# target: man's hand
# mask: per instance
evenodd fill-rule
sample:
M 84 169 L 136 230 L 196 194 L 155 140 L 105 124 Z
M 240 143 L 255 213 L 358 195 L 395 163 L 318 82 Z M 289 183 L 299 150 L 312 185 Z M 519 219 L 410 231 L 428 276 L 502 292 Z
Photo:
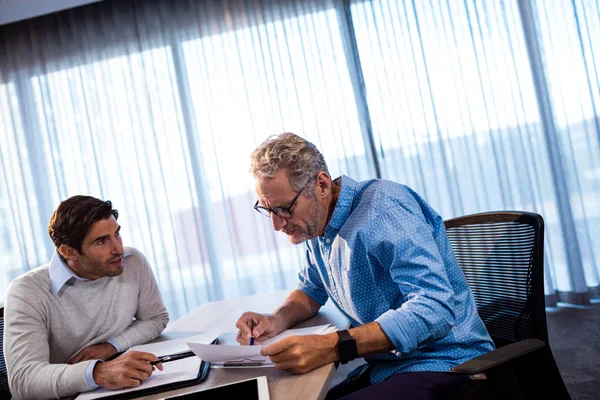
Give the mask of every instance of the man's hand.
M 246 312 L 236 321 L 236 326 L 239 330 L 236 339 L 241 345 L 249 345 L 251 336 L 254 336 L 257 344 L 264 340 L 270 339 L 285 329 L 282 322 L 276 317 L 270 314 L 262 314 L 251 312 Z
M 113 355 L 117 353 L 116 348 L 109 343 L 105 342 L 103 343 L 97 344 L 86 347 L 74 356 L 67 362 L 70 364 L 75 364 L 83 361 L 92 360 L 106 360 Z
M 96 363 L 93 373 L 93 379 L 99 386 L 113 390 L 138 386 L 149 377 L 151 376 L 154 369 L 150 362 L 158 360 L 156 356 L 150 353 L 134 351 L 129 351 L 109 362 L 100 362 Z M 160 363 L 155 365 L 159 370 L 163 371 L 163 367 Z
M 275 368 L 279 370 L 286 370 L 292 373 L 296 374 L 308 372 L 328 363 L 338 360 L 337 348 L 338 338 L 336 333 L 322 335 L 292 336 L 264 347 L 260 350 L 263 356 L 270 356 L 271 361 L 275 363 Z

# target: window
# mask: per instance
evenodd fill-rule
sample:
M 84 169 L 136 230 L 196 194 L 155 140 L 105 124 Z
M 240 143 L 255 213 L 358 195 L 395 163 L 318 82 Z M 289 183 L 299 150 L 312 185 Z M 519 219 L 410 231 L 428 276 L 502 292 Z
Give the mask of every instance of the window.
M 539 23 L 541 48 L 559 142 L 562 153 L 566 181 L 584 268 L 585 279 L 593 287 L 600 283 L 597 266 L 600 265 L 600 252 L 594 243 L 600 235 L 600 93 L 600 43 L 597 39 L 600 35 L 599 5 L 597 1 L 583 0 L 570 1 L 562 0 L 542 1 L 536 0 L 535 4 Z M 570 283 L 572 279 L 567 260 L 560 260 L 561 264 L 557 270 L 558 282 Z M 559 288 L 566 291 L 572 285 L 566 284 Z
M 23 128 L 15 85 L 10 83 L 0 85 L 0 148 L 0 243 L 1 247 L 0 268 L 0 287 L 6 288 L 11 281 L 23 272 L 23 266 L 32 268 L 41 264 L 45 258 L 45 252 L 44 243 L 37 239 L 43 234 L 44 222 L 40 220 L 38 200 L 36 196 L 35 184 L 30 168 L 30 152 L 28 148 L 28 139 Z M 28 204 L 27 210 L 23 210 L 17 205 Z M 28 246 L 21 246 L 20 243 L 28 243 Z

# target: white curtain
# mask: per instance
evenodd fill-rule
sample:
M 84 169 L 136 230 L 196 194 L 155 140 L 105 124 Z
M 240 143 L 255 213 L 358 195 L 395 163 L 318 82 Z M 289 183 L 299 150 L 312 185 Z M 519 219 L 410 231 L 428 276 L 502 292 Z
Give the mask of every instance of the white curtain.
M 540 213 L 546 221 L 546 289 L 548 306 L 560 301 L 587 305 L 591 298 L 599 298 L 600 248 L 600 140 L 599 118 L 600 18 L 598 2 L 582 0 L 496 1 L 444 1 L 430 2 L 384 0 L 369 2 L 352 2 L 352 13 L 379 163 L 383 177 L 405 183 L 421 193 L 445 218 L 492 210 L 522 210 Z
M 600 18 L 598 1 L 377 1 L 202 1 L 180 0 L 106 1 L 0 28 L 0 294 L 16 276 L 48 261 L 53 248 L 46 231 L 49 216 L 61 200 L 79 193 L 110 199 L 119 210 L 125 244 L 139 248 L 151 263 L 173 318 L 204 302 L 294 286 L 304 251 L 270 228 L 270 221 L 252 210 L 255 196 L 248 170 L 250 152 L 269 135 L 289 131 L 303 135 L 322 149 L 333 175 L 347 174 L 359 180 L 380 177 L 395 180 L 415 188 L 446 218 L 474 212 L 508 209 L 533 210 L 546 219 L 546 291 L 550 305 L 560 300 L 584 305 L 599 295 L 600 173 L 599 114 Z

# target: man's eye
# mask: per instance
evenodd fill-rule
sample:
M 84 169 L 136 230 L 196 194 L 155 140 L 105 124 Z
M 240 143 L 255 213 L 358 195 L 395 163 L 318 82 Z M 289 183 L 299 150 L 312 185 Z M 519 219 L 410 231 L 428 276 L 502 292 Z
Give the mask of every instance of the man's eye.
M 101 240 L 97 242 L 97 244 L 102 245 L 103 245 L 105 241 L 103 240 Z

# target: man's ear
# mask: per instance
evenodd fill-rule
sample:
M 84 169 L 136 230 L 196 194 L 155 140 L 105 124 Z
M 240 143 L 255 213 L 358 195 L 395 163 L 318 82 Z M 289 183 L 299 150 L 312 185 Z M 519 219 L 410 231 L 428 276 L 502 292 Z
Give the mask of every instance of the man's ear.
M 59 247 L 58 251 L 59 253 L 64 259 L 72 261 L 78 261 L 79 259 L 79 252 L 75 249 L 67 245 L 64 244 Z
M 323 171 L 320 171 L 316 178 L 316 181 L 318 189 L 318 193 L 319 197 L 324 198 L 331 192 L 331 184 L 332 186 L 331 178 L 327 172 Z

